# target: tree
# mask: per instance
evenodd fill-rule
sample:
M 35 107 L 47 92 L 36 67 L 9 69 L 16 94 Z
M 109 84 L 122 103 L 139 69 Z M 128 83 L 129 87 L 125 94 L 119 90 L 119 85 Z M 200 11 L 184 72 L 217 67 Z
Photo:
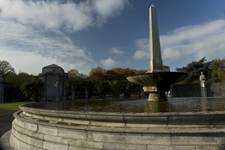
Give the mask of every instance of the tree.
M 209 70 L 210 62 L 207 62 L 205 57 L 204 57 L 202 58 L 198 61 L 194 61 L 188 64 L 184 67 L 180 68 L 177 68 L 177 71 L 182 72 L 187 72 L 188 74 L 187 78 L 183 81 L 188 83 L 195 82 L 199 82 L 199 76 L 202 71 L 206 76 L 208 79 L 210 75 L 210 68 Z
M 71 78 L 75 79 L 77 78 L 81 79 L 79 78 L 86 78 L 86 76 L 78 71 L 77 69 L 72 69 L 68 71 L 68 77 Z
M 93 80 L 104 80 L 106 76 L 106 70 L 100 67 L 95 67 L 97 68 L 94 68 L 90 71 L 89 76 L 90 79 Z
M 214 59 L 216 60 L 212 60 L 210 64 L 211 74 L 210 73 L 211 77 L 211 82 L 220 82 L 225 81 L 225 59 Z
M 34 75 L 31 75 L 27 73 L 21 72 L 17 74 L 13 72 L 9 72 L 5 78 L 5 81 L 11 84 L 16 87 L 21 87 L 22 85 L 23 84 L 27 82 L 32 81 L 36 78 L 35 77 Z
M 25 82 L 24 83 L 21 87 L 21 89 L 24 95 L 28 98 L 33 101 L 37 101 L 40 100 L 41 96 L 41 91 L 43 88 L 43 84 L 41 80 L 36 78 L 37 79 L 27 81 Z
M 7 74 L 12 73 L 14 73 L 15 72 L 13 67 L 12 67 L 8 61 L 2 60 L 4 61 L 0 61 L 0 76 L 1 74 L 3 78 L 5 78 Z

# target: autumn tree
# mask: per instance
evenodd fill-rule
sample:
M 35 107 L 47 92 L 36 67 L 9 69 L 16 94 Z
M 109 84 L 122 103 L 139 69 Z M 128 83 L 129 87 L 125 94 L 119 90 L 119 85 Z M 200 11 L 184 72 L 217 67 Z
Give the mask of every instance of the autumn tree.
M 86 76 L 78 71 L 77 69 L 72 69 L 68 71 L 68 77 L 73 79 L 80 78 L 78 79 L 82 78 L 86 78 Z
M 225 81 L 225 59 L 214 59 L 216 60 L 212 60 L 210 64 L 211 74 L 211 82 L 220 82 Z
M 100 67 L 95 67 L 97 68 L 94 68 L 90 71 L 89 76 L 90 79 L 93 80 L 104 80 L 105 79 L 106 71 L 104 68 Z

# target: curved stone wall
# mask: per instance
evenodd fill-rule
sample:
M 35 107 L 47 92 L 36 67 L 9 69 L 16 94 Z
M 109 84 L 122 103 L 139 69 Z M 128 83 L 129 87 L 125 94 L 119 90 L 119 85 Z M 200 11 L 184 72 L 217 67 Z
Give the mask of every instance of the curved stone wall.
M 36 104 L 27 104 L 19 108 L 22 109 L 14 114 L 15 119 L 12 124 L 12 127 L 10 141 L 10 146 L 16 150 L 44 150 L 42 149 L 56 150 L 123 150 L 127 149 L 132 150 L 211 150 L 220 150 L 224 149 L 225 137 L 225 112 L 210 112 L 206 113 L 202 112 L 192 113 L 129 113 L 79 112 L 52 110 L 34 108 Z

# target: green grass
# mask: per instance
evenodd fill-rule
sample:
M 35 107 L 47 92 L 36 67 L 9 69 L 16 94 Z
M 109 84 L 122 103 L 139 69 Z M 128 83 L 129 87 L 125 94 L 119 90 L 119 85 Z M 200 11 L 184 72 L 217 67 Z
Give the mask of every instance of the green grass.
M 24 102 L 13 102 L 11 103 L 0 103 L 0 109 L 9 110 L 17 110 L 20 108 L 18 106 L 22 104 Z

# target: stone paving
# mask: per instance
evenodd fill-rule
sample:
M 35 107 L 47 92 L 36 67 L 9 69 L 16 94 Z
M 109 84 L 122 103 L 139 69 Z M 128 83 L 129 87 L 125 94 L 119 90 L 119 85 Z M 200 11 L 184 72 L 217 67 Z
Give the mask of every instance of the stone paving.
M 6 139 L 8 139 L 10 134 L 10 133 L 9 131 L 6 135 L 5 133 L 9 130 L 11 129 L 11 124 L 13 120 L 13 112 L 14 114 L 15 110 L 1 110 L 0 108 L 0 136 L 1 140 L 0 138 L 1 142 L 0 140 L 0 150 L 3 150 L 2 145 L 1 141 L 2 142 L 6 145 L 7 140 Z M 3 138 L 1 138 L 3 135 L 6 137 L 7 135 L 7 138 L 4 138 L 6 140 L 3 140 Z
M 13 112 L 14 114 L 15 110 L 1 110 L 0 108 L 0 138 L 6 131 L 11 129 L 11 124 L 13 120 Z

